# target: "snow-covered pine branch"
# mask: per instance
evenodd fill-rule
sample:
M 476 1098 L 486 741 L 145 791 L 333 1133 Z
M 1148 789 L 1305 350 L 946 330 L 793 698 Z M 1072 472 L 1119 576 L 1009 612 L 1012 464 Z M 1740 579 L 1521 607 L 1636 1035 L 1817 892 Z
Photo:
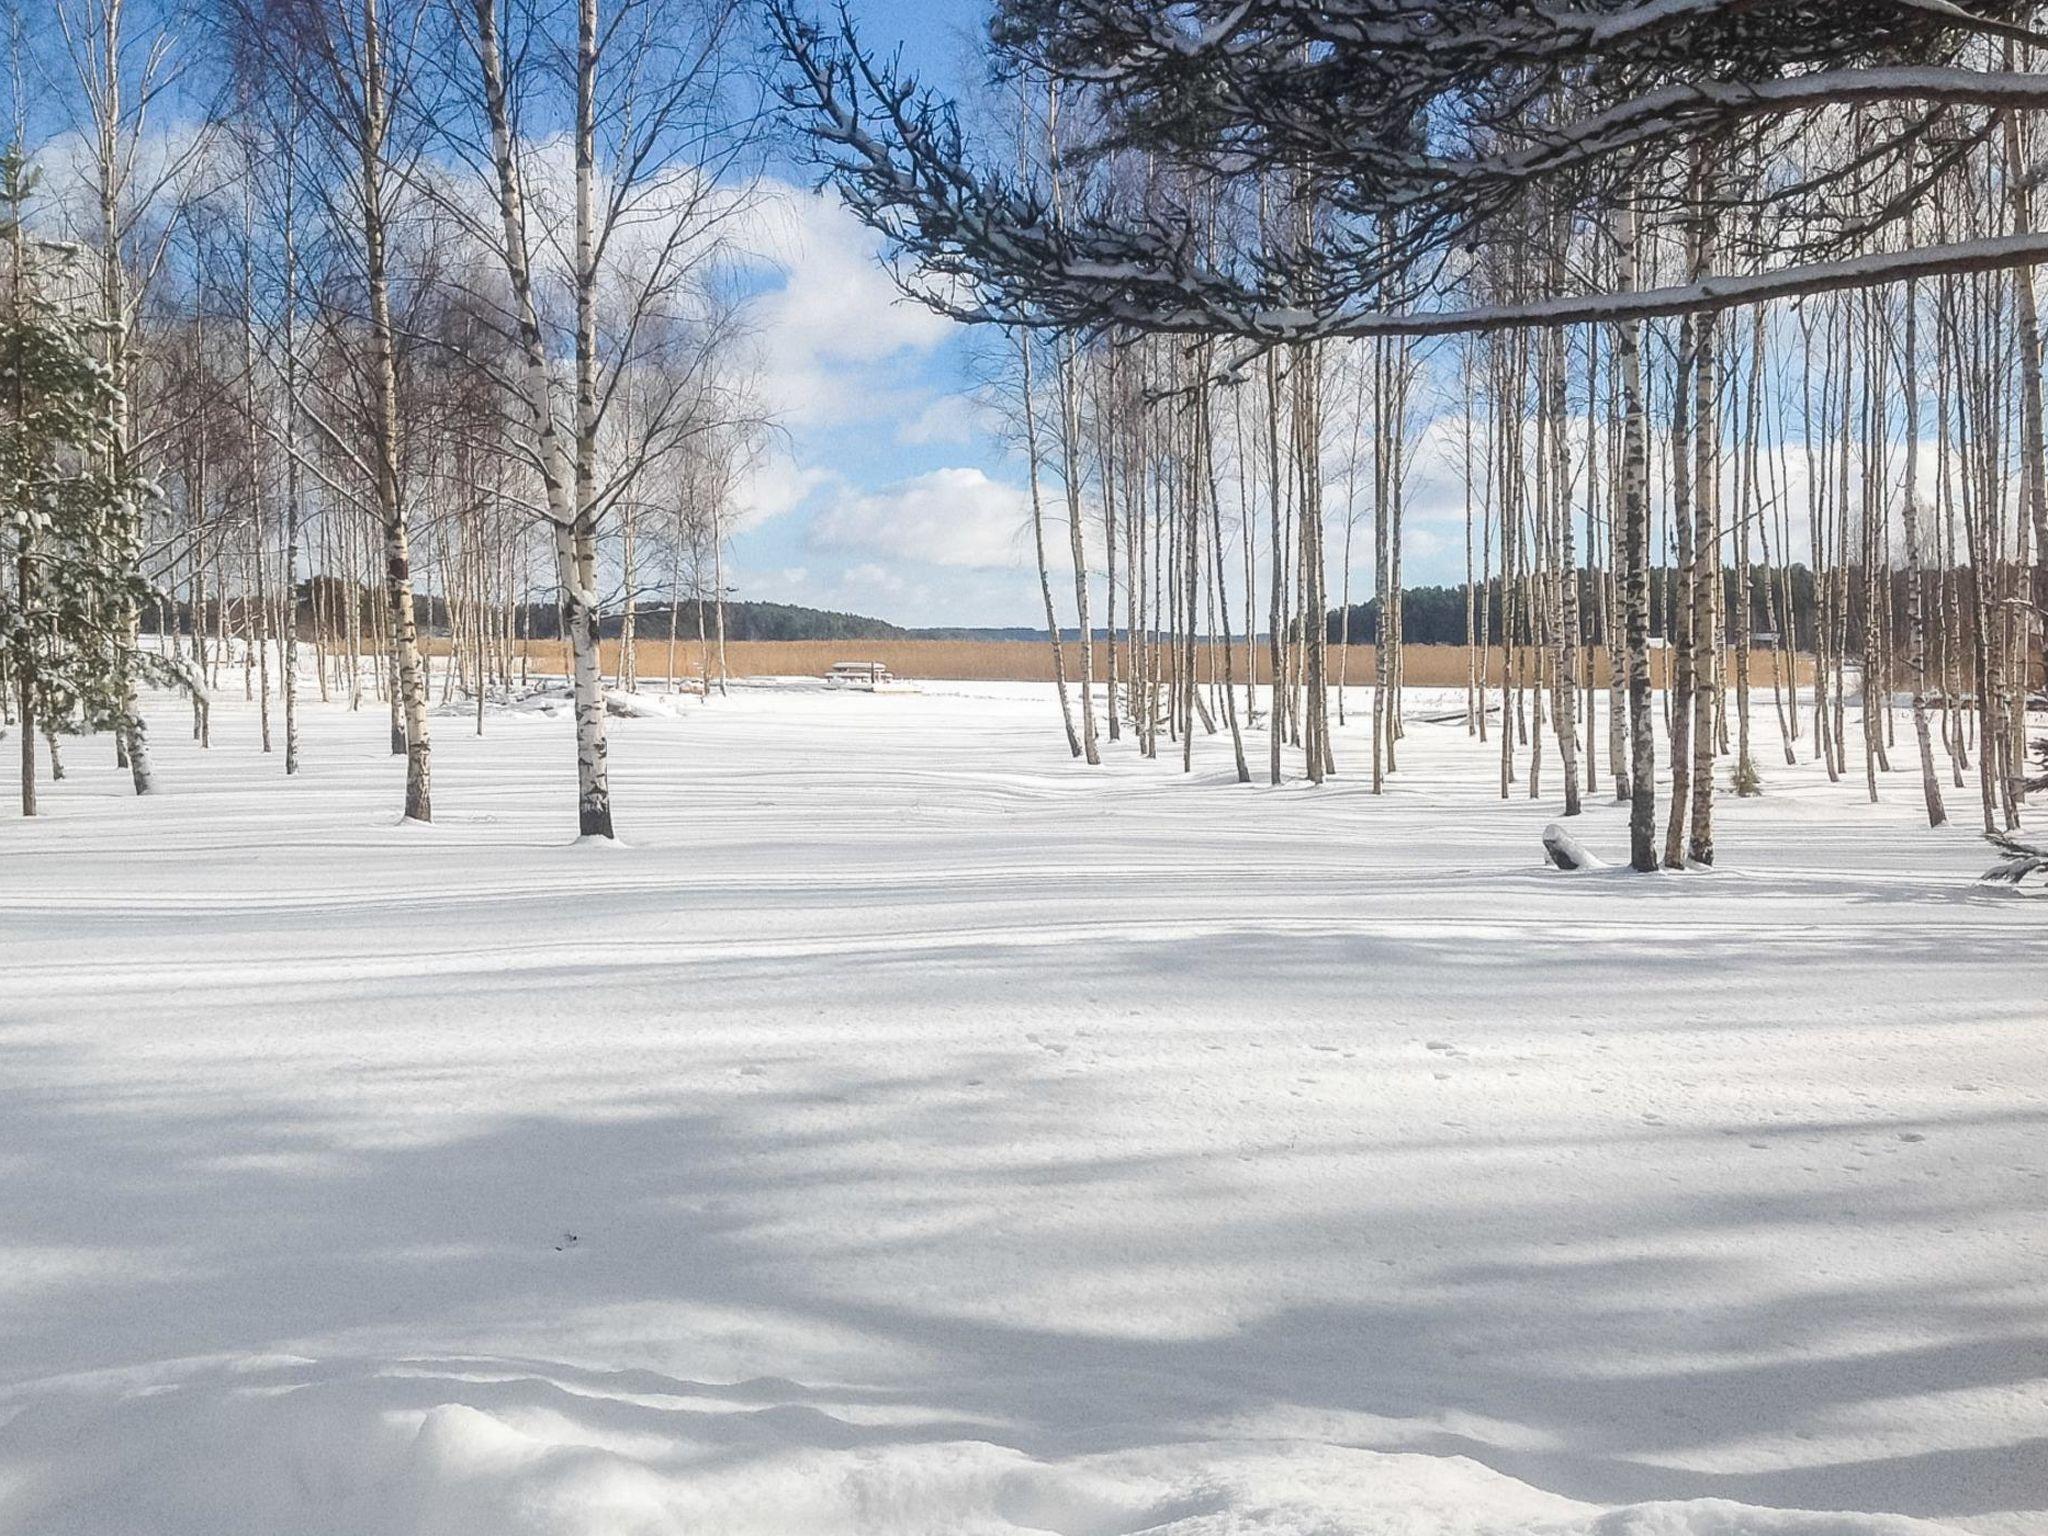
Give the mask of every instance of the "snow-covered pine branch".
M 1282 343 L 1329 336 L 1415 335 L 1651 317 L 1906 280 L 2027 265 L 2040 258 L 2030 238 L 1879 247 L 1801 261 L 1802 241 L 1732 285 L 1717 277 L 1628 297 L 1589 291 L 1520 306 L 1463 306 L 1444 290 L 1455 261 L 1541 195 L 1592 205 L 1626 185 L 1640 206 L 1656 206 L 1654 167 L 1747 121 L 1899 108 L 1993 114 L 2048 105 L 2048 77 L 1959 61 L 1971 38 L 2005 28 L 2026 6 L 1882 7 L 1877 26 L 1767 4 L 1739 25 L 1729 5 L 1641 5 L 1606 17 L 1472 3 L 1449 7 L 1358 4 L 1331 14 L 1280 1 L 1178 9 L 1171 20 L 1119 0 L 1013 0 L 992 28 L 1000 68 L 1044 71 L 1085 91 L 1094 136 L 1064 153 L 1081 168 L 1124 149 L 1140 149 L 1225 186 L 1279 171 L 1310 184 L 1332 215 L 1311 242 L 1215 238 L 1214 198 L 1183 204 L 1161 194 L 1133 208 L 1099 187 L 1083 190 L 1057 219 L 1044 189 L 984 166 L 951 107 L 868 54 L 847 21 L 830 31 L 778 0 L 770 15 L 791 67 L 783 89 L 852 207 L 892 243 L 910 292 L 959 319 L 1064 328 L 1122 328 Z M 1861 163 L 1852 156 L 1762 192 L 1791 221 Z M 1925 126 L 1889 149 L 1906 156 Z M 1401 295 L 1401 316 L 1381 307 L 1389 292 Z

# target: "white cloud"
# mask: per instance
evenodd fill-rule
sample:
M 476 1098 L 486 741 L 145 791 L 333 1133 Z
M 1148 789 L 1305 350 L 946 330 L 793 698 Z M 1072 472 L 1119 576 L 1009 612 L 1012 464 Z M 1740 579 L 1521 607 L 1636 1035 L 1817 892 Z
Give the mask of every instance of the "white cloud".
M 1433 560 L 1448 553 L 1451 544 L 1445 537 L 1425 527 L 1404 528 L 1403 556 L 1410 559 Z
M 926 398 L 921 386 L 905 383 L 905 374 L 957 332 L 954 323 L 901 296 L 881 262 L 879 237 L 858 222 L 835 196 L 769 180 L 758 184 L 749 245 L 783 274 L 782 285 L 763 294 L 755 306 L 766 401 L 787 422 L 813 425 L 907 414 L 920 408 Z
M 119 147 L 127 191 L 121 217 L 139 221 L 144 241 L 183 205 L 217 199 L 233 187 L 246 164 L 239 142 L 231 135 L 209 134 L 196 123 L 180 122 L 154 126 L 137 137 L 125 137 Z M 94 141 L 83 128 L 61 131 L 39 146 L 32 156 L 37 175 L 27 222 L 32 228 L 53 236 L 93 243 L 102 235 L 97 189 L 97 151 Z M 153 198 L 152 217 L 140 220 L 137 197 Z
M 958 568 L 1019 569 L 1030 563 L 1029 506 L 1023 490 L 993 480 L 976 468 L 943 468 L 870 493 L 849 492 L 828 505 L 812 521 L 809 537 L 820 547 L 865 554 L 873 561 L 890 558 Z
M 896 442 L 906 445 L 967 445 L 995 436 L 1000 432 L 1002 423 L 994 412 L 970 394 L 955 393 L 941 396 L 933 400 L 915 417 L 903 423 L 896 433 Z
M 764 523 L 794 511 L 824 487 L 838 483 L 838 478 L 830 471 L 819 467 L 798 465 L 786 450 L 778 445 L 759 455 L 743 472 L 732 494 L 732 533 L 750 531 Z
M 879 564 L 867 562 L 849 568 L 841 578 L 840 587 L 848 591 L 864 591 L 896 596 L 904 592 L 906 584 L 896 572 Z

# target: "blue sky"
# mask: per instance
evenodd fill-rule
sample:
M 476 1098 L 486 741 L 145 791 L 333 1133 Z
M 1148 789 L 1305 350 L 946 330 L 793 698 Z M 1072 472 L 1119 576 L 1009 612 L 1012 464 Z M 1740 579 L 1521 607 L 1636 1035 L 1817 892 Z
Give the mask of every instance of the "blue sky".
M 737 595 L 863 613 L 906 625 L 1043 626 L 1043 611 L 1032 563 L 1025 467 L 974 392 L 974 353 L 1002 341 L 998 332 L 957 326 L 900 298 L 876 257 L 876 241 L 801 166 L 779 166 L 788 245 L 772 255 L 783 264 L 783 286 L 763 298 L 761 335 L 769 362 L 767 392 L 783 423 L 782 434 L 748 488 L 728 567 Z M 1411 584 L 1463 580 L 1463 488 L 1457 436 L 1463 403 L 1426 385 L 1422 435 L 1408 487 L 1403 574 Z M 926 83 L 971 101 L 981 82 L 977 53 L 986 0 L 852 0 L 863 44 L 884 55 L 900 47 L 905 61 Z M 1370 531 L 1354 540 L 1353 594 L 1369 586 Z M 1064 560 L 1064 524 L 1048 527 L 1049 544 Z M 1049 486 L 1048 515 L 1060 515 L 1058 487 Z M 1070 578 L 1056 570 L 1056 587 L 1070 603 Z M 1332 598 L 1342 589 L 1342 572 L 1332 568 Z M 1343 530 L 1332 526 L 1333 568 Z
M 736 595 L 860 612 L 910 625 L 1043 624 L 1030 557 L 1023 466 L 975 398 L 973 352 L 990 341 L 901 299 L 877 259 L 875 241 L 803 167 L 784 164 L 787 194 L 771 216 L 773 256 L 785 269 L 781 288 L 762 299 L 761 336 L 768 369 L 767 392 L 782 428 L 747 492 L 729 566 Z M 952 93 L 974 86 L 973 50 L 984 8 L 975 0 L 860 0 L 854 11 L 864 42 L 882 53 L 901 48 L 906 62 L 923 78 Z
M 762 368 L 762 394 L 779 427 L 736 494 L 726 574 L 736 596 L 863 613 L 909 626 L 1041 626 L 1044 617 L 1032 561 L 1025 465 L 976 389 L 976 355 L 1007 345 L 1000 331 L 959 326 L 900 296 L 879 258 L 879 243 L 793 155 L 785 155 L 756 183 L 758 215 L 738 238 L 761 260 L 747 262 Z M 1414 406 L 1402 543 L 1403 577 L 1410 585 L 1461 582 L 1465 570 L 1464 403 L 1458 368 L 1425 361 Z M 980 37 L 989 0 L 849 0 L 864 45 L 881 56 L 897 52 L 923 82 L 974 105 L 982 95 Z M 70 84 L 61 50 L 44 37 L 50 88 L 30 91 L 29 126 L 60 186 Z M 1325 460 L 1332 599 L 1345 589 L 1343 506 L 1351 489 L 1346 442 L 1331 442 Z M 1371 531 L 1360 522 L 1353 530 L 1350 589 L 1355 596 L 1369 587 Z M 1059 487 L 1047 485 L 1048 543 L 1063 566 L 1067 541 Z M 1798 505 L 1806 464 L 1796 452 L 1782 468 L 1790 503 Z M 160 115 L 154 132 L 166 142 L 190 142 L 191 127 Z M 1055 584 L 1065 610 L 1071 599 L 1070 576 L 1058 569 Z M 1921 474 L 1932 485 L 1932 446 L 1920 456 Z M 1789 553 L 1803 558 L 1803 541 L 1795 532 Z M 1103 612 L 1097 571 L 1095 614 Z

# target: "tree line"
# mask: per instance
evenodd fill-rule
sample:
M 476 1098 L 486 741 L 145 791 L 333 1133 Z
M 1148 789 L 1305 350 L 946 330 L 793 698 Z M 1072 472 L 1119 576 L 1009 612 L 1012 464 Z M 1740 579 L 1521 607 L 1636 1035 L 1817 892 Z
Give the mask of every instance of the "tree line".
M 20 468 L 6 487 L 5 711 L 21 727 L 23 808 L 33 813 L 39 749 L 57 774 L 63 735 L 107 730 L 138 794 L 154 783 L 138 685 L 167 683 L 192 695 L 195 735 L 206 738 L 206 690 L 233 649 L 271 749 L 275 695 L 284 772 L 297 770 L 299 674 L 351 706 L 389 709 L 393 753 L 405 756 L 404 816 L 432 818 L 430 679 L 420 637 L 425 605 L 450 634 L 450 669 L 475 696 L 511 683 L 535 629 L 559 628 L 570 640 L 579 831 L 611 835 L 599 610 L 623 615 L 628 656 L 643 596 L 723 610 L 722 554 L 736 486 L 764 440 L 756 360 L 746 344 L 747 224 L 766 130 L 753 11 L 736 0 L 359 0 L 328 6 L 289 0 L 56 0 L 45 28 L 16 10 L 8 45 L 14 98 L 5 319 L 19 346 L 62 350 L 81 371 L 64 421 L 17 393 L 3 422 Z
M 1408 495 L 1423 451 L 1450 458 L 1465 495 L 1463 606 L 1473 733 L 1499 718 L 1500 790 L 1540 793 L 1547 738 L 1568 816 L 1599 776 L 1629 805 L 1635 868 L 1713 862 L 1716 783 L 1754 794 L 1766 778 L 1749 697 L 1759 634 L 1810 640 L 1814 681 L 1778 711 L 1781 746 L 1877 793 L 1895 754 L 1913 765 L 1930 823 L 1947 819 L 1943 789 L 1974 788 L 1987 833 L 2014 828 L 2028 793 L 2026 702 L 2040 683 L 2048 520 L 2035 264 L 2048 259 L 2048 236 L 2033 229 L 2039 113 L 2048 101 L 2039 6 L 1995 0 L 1827 8 L 1758 0 L 1531 8 L 1503 0 L 1196 1 L 1169 9 L 1125 0 L 998 0 L 986 52 L 1002 105 L 965 112 L 865 45 L 855 24 L 773 0 L 786 103 L 808 125 L 820 169 L 890 246 L 912 295 L 1002 337 L 1037 508 L 1064 501 L 1078 630 L 1091 633 L 1091 565 L 1125 615 L 1120 640 L 1080 648 L 1077 706 L 1061 701 L 1075 755 L 1098 758 L 1094 685 L 1107 683 L 1109 737 L 1128 719 L 1143 750 L 1227 728 L 1247 780 L 1243 727 L 1260 707 L 1252 665 L 1264 631 L 1271 779 L 1292 747 L 1311 780 L 1332 771 L 1329 644 L 1364 626 L 1375 643 L 1369 780 L 1379 791 L 1400 759 Z M 1650 641 L 1661 630 L 1674 663 L 1662 707 L 1652 698 Z M 1049 631 L 1062 581 L 1041 527 L 1037 548 Z M 1359 543 L 1373 588 L 1363 605 L 1329 581 L 1351 582 Z M 1099 549 L 1081 547 L 1088 497 Z
M 765 424 L 746 336 L 748 207 L 775 123 L 796 128 L 920 301 L 984 328 L 987 393 L 1020 457 L 1043 633 L 1076 637 L 1052 654 L 1063 737 L 1089 763 L 1123 740 L 1191 767 L 1197 734 L 1227 735 L 1240 778 L 1332 774 L 1349 686 L 1371 684 L 1364 775 L 1377 792 L 1401 769 L 1405 643 L 1463 641 L 1469 730 L 1500 747 L 1500 793 L 1555 794 L 1570 815 L 1603 783 L 1628 804 L 1637 867 L 1712 861 L 1714 797 L 1766 785 L 1751 680 L 1776 678 L 1778 750 L 1876 794 L 1899 757 L 1935 821 L 1971 790 L 1987 831 L 2015 830 L 2030 792 L 2027 700 L 2041 689 L 2048 539 L 2038 302 L 2039 8 L 2012 0 L 1886 0 L 1834 11 L 1780 0 L 1668 0 L 1532 10 L 1508 0 L 1189 0 L 997 0 L 986 35 L 987 89 L 965 114 L 793 0 L 359 0 L 328 7 L 287 0 L 57 0 L 54 27 L 11 37 L 16 124 L 6 303 L 19 358 L 49 363 L 47 396 L 8 403 L 6 710 L 22 721 L 24 806 L 64 733 L 106 730 L 140 793 L 152 780 L 138 689 L 185 686 L 203 740 L 206 690 L 232 664 L 295 768 L 298 684 L 389 714 L 408 817 L 430 818 L 432 682 L 476 700 L 526 681 L 530 638 L 567 638 L 578 829 L 610 834 L 605 689 L 638 679 L 643 639 L 726 634 L 725 535 Z M 1406 580 L 1422 473 L 1462 490 L 1464 582 L 1441 590 Z M 1653 698 L 1649 652 L 1662 639 L 1672 675 Z M 1373 641 L 1370 679 L 1349 676 L 1355 640 Z

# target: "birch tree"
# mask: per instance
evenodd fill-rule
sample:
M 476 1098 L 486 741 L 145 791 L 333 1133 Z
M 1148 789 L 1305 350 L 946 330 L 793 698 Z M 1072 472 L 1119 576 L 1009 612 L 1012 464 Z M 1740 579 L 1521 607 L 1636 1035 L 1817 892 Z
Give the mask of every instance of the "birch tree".
M 345 241 L 359 282 L 362 354 L 347 396 L 363 428 L 361 435 L 298 398 L 293 419 L 316 425 L 327 453 L 354 474 L 381 541 L 381 596 L 389 643 L 393 752 L 406 758 L 402 819 L 426 822 L 433 818 L 427 687 L 415 605 L 411 517 L 404 465 L 404 426 L 400 392 L 400 339 L 393 296 L 397 238 L 419 152 L 418 135 L 410 130 L 424 16 L 415 0 L 355 0 L 328 8 L 287 0 L 246 0 L 240 26 L 246 44 L 261 53 L 272 83 L 291 92 L 334 170 L 328 224 Z M 310 456 L 294 451 L 293 462 L 304 465 Z
M 579 835 L 614 836 L 599 645 L 599 536 L 605 518 L 666 446 L 704 425 L 687 389 L 643 403 L 634 446 L 601 478 L 598 441 L 626 379 L 672 325 L 705 325 L 713 267 L 742 208 L 724 179 L 741 167 L 754 142 L 753 117 L 738 96 L 744 12 L 736 0 L 612 0 L 577 0 L 572 37 L 556 34 L 554 11 L 514 0 L 470 0 L 457 10 L 458 30 L 474 67 L 468 99 L 488 150 L 483 162 L 497 218 L 489 240 L 504 270 L 516 379 L 514 421 L 539 476 L 571 651 Z M 570 103 L 560 127 L 569 143 L 566 198 L 539 133 L 557 99 Z

